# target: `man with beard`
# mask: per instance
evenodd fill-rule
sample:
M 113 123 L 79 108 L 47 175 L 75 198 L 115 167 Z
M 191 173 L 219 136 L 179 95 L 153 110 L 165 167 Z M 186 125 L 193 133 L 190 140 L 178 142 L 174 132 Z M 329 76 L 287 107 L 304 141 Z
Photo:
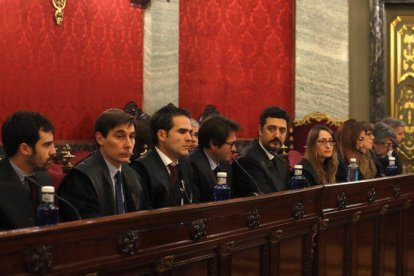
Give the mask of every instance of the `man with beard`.
M 18 111 L 6 119 L 2 127 L 2 137 L 3 147 L 6 154 L 6 159 L 1 162 L 0 167 L 0 229 L 14 229 L 33 226 L 35 225 L 35 211 L 39 203 L 40 187 L 37 185 L 51 185 L 51 180 L 45 171 L 49 168 L 56 153 L 53 141 L 54 128 L 50 122 L 44 117 L 37 113 L 29 111 Z
M 186 110 L 176 107 L 172 103 L 163 107 L 154 114 L 151 118 L 151 125 L 152 141 L 155 146 L 145 155 L 132 162 L 131 166 L 138 172 L 147 191 L 153 208 L 158 208 L 183 205 L 197 200 L 192 193 L 192 177 L 191 166 L 188 158 L 190 145 L 192 140 L 191 129 L 189 114 Z
M 232 188 L 234 196 L 239 197 L 282 191 L 288 189 L 289 179 L 289 168 L 287 164 L 275 156 L 285 140 L 290 120 L 286 111 L 276 106 L 272 106 L 263 110 L 260 116 L 260 123 L 258 127 L 259 138 L 255 140 L 247 147 L 243 150 L 237 160 L 233 164 L 233 183 Z
M 98 145 L 99 149 L 91 155 L 76 165 L 63 180 L 58 192 L 60 196 L 64 198 L 75 206 L 81 218 L 92 218 L 126 213 L 151 208 L 147 203 L 146 199 L 141 186 L 139 176 L 128 165 L 129 159 L 132 154 L 135 142 L 135 136 L 134 117 L 119 109 L 112 108 L 107 110 L 100 114 L 95 123 L 95 139 Z M 62 218 L 66 221 L 80 219 L 74 210 L 65 204 L 61 204 L 60 209 Z

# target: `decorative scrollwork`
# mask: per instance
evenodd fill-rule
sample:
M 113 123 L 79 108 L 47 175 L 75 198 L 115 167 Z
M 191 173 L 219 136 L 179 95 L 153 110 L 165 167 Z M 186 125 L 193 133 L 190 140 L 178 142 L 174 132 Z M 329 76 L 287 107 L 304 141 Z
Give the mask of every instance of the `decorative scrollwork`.
M 304 204 L 301 202 L 296 202 L 298 203 L 294 203 L 293 208 L 293 215 L 295 219 L 302 219 L 304 215 Z
M 52 266 L 52 246 L 49 246 L 42 245 L 35 247 L 26 251 L 25 254 L 26 263 L 29 271 L 35 273 L 45 273 L 51 270 Z
M 376 201 L 376 192 L 375 188 L 371 188 L 368 192 L 368 201 L 371 205 L 372 204 Z
M 401 195 L 401 188 L 399 184 L 398 184 L 396 185 L 395 185 L 393 189 L 394 191 L 394 197 L 399 198 Z
M 347 197 L 345 193 L 343 192 L 342 192 L 338 194 L 337 199 L 337 203 L 338 209 L 345 209 L 347 206 Z
M 204 219 L 198 219 L 200 220 L 193 221 L 192 224 L 191 232 L 191 236 L 194 241 L 198 241 L 202 238 L 207 236 L 207 227 Z
M 223 257 L 231 255 L 232 251 L 233 251 L 234 241 L 231 241 L 224 244 L 219 247 L 219 254 L 222 258 Z
M 361 213 L 363 212 L 359 211 L 356 211 L 352 216 L 352 222 L 355 223 L 359 221 L 360 219 Z
M 328 227 L 329 220 L 328 218 L 322 219 L 324 218 L 320 218 L 319 221 L 319 229 L 322 230 L 326 230 Z
M 174 262 L 174 256 L 172 255 L 168 255 L 170 256 L 166 256 L 158 261 L 156 267 L 156 272 L 161 273 L 172 269 Z
M 269 240 L 272 245 L 279 243 L 283 235 L 283 230 L 281 229 L 277 230 L 272 231 L 269 237 Z
M 315 112 L 310 114 L 309 114 L 302 119 L 303 120 L 299 120 L 295 119 L 293 122 L 293 125 L 296 126 L 306 125 L 311 124 L 311 121 L 321 122 L 322 121 L 326 121 L 328 125 L 339 126 L 343 123 L 343 121 L 337 120 L 330 117 L 327 114 L 319 112 Z
M 65 8 L 66 4 L 66 0 L 52 0 L 52 3 L 55 9 L 56 9 L 55 13 L 55 17 L 56 23 L 57 25 L 61 25 L 63 21 L 63 9 Z
M 249 228 L 255 228 L 259 226 L 260 226 L 260 215 L 258 210 L 256 209 L 254 210 L 246 213 L 246 223 Z
M 138 230 L 128 230 L 128 231 L 120 233 L 119 235 L 118 242 L 118 250 L 120 255 L 135 255 L 138 249 L 138 239 L 139 235 L 138 234 Z
M 380 215 L 385 215 L 388 211 L 389 205 L 385 205 L 381 208 Z

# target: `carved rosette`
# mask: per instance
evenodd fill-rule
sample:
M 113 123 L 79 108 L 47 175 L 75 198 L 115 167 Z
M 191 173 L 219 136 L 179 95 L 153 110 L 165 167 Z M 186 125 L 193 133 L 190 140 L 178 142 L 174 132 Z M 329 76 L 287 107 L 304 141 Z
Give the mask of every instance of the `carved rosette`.
M 295 219 L 302 219 L 304 215 L 304 204 L 301 202 L 296 202 L 298 203 L 294 203 L 293 208 L 293 215 Z
M 281 239 L 283 235 L 283 230 L 281 229 L 277 230 L 272 231 L 272 232 L 269 237 L 269 240 L 272 245 L 274 245 L 280 242 Z
M 222 257 L 228 256 L 232 253 L 234 245 L 234 241 L 231 241 L 224 244 L 219 247 L 219 255 Z
M 337 199 L 337 203 L 338 209 L 345 209 L 347 206 L 347 197 L 345 193 L 343 192 L 342 192 L 338 194 Z
M 194 241 L 198 241 L 203 238 L 207 236 L 207 227 L 204 219 L 200 219 L 192 222 L 191 232 L 191 236 Z
M 389 205 L 384 205 L 381 210 L 380 213 L 380 215 L 385 215 L 388 211 Z
M 401 195 L 401 188 L 399 184 L 395 185 L 393 189 L 394 191 L 393 190 L 394 197 L 399 198 Z
M 411 200 L 407 200 L 404 205 L 404 209 L 406 209 L 410 208 L 412 200 L 410 199 Z
M 158 261 L 155 269 L 157 273 L 160 273 L 168 271 L 172 269 L 174 264 L 174 256 L 172 255 L 168 255 L 170 256 L 166 256 Z
M 361 213 L 363 212 L 359 211 L 357 211 L 352 215 L 352 219 L 351 219 L 353 223 L 355 223 L 359 221 L 360 219 Z
M 260 226 L 260 215 L 258 210 L 256 209 L 254 210 L 246 213 L 246 221 L 247 227 L 252 228 L 256 228 L 256 227 Z
M 45 273 L 51 270 L 52 266 L 52 246 L 49 246 L 41 245 L 30 249 L 25 252 L 25 256 L 27 267 L 30 272 L 37 273 Z
M 120 233 L 118 239 L 118 251 L 120 255 L 135 255 L 138 249 L 138 236 L 139 238 L 138 230 L 128 230 L 128 231 Z
M 322 230 L 326 230 L 328 228 L 329 220 L 328 218 L 322 219 L 324 218 L 320 218 L 319 221 L 319 229 Z
M 373 188 L 369 190 L 368 193 L 368 201 L 371 205 L 372 204 L 376 201 L 376 192 L 375 188 Z

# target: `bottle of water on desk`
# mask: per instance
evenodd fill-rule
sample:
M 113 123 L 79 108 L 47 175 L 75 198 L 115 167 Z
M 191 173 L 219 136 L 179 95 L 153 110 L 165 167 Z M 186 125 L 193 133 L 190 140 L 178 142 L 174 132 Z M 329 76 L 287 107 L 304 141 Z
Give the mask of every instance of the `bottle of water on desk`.
M 217 175 L 217 183 L 214 187 L 214 192 L 213 196 L 215 201 L 225 200 L 230 198 L 230 188 L 227 184 L 227 173 L 225 172 L 218 172 Z
M 347 180 L 348 182 L 357 181 L 359 180 L 359 169 L 357 163 L 356 158 L 350 158 L 350 163 L 347 167 Z
M 395 163 L 395 157 L 391 156 L 389 158 L 389 163 L 386 169 L 386 176 L 393 176 L 397 175 L 397 167 Z
M 294 174 L 291 180 L 291 189 L 294 189 L 303 188 L 307 186 L 309 186 L 308 183 L 307 179 L 303 176 L 302 171 L 303 168 L 302 165 L 294 165 Z
M 41 191 L 41 204 L 37 207 L 36 214 L 36 225 L 38 226 L 56 224 L 58 223 L 58 208 L 54 203 L 54 198 L 55 188 L 52 186 L 42 186 Z

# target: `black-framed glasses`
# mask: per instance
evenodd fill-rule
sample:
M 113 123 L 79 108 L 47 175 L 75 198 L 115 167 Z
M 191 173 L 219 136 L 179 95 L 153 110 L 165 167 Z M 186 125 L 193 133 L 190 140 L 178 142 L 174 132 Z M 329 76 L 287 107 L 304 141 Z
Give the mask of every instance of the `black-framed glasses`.
M 333 147 L 334 146 L 336 145 L 336 141 L 332 140 L 327 140 L 323 139 L 321 140 L 317 140 L 318 143 L 323 146 L 327 146 L 328 144 Z
M 380 143 L 382 144 L 388 148 L 391 148 L 393 145 L 393 143 L 389 143 L 383 142 L 384 143 Z
M 230 143 L 228 142 L 224 142 L 224 144 L 226 144 L 230 146 L 230 148 L 234 148 L 232 147 L 235 146 L 235 142 Z

